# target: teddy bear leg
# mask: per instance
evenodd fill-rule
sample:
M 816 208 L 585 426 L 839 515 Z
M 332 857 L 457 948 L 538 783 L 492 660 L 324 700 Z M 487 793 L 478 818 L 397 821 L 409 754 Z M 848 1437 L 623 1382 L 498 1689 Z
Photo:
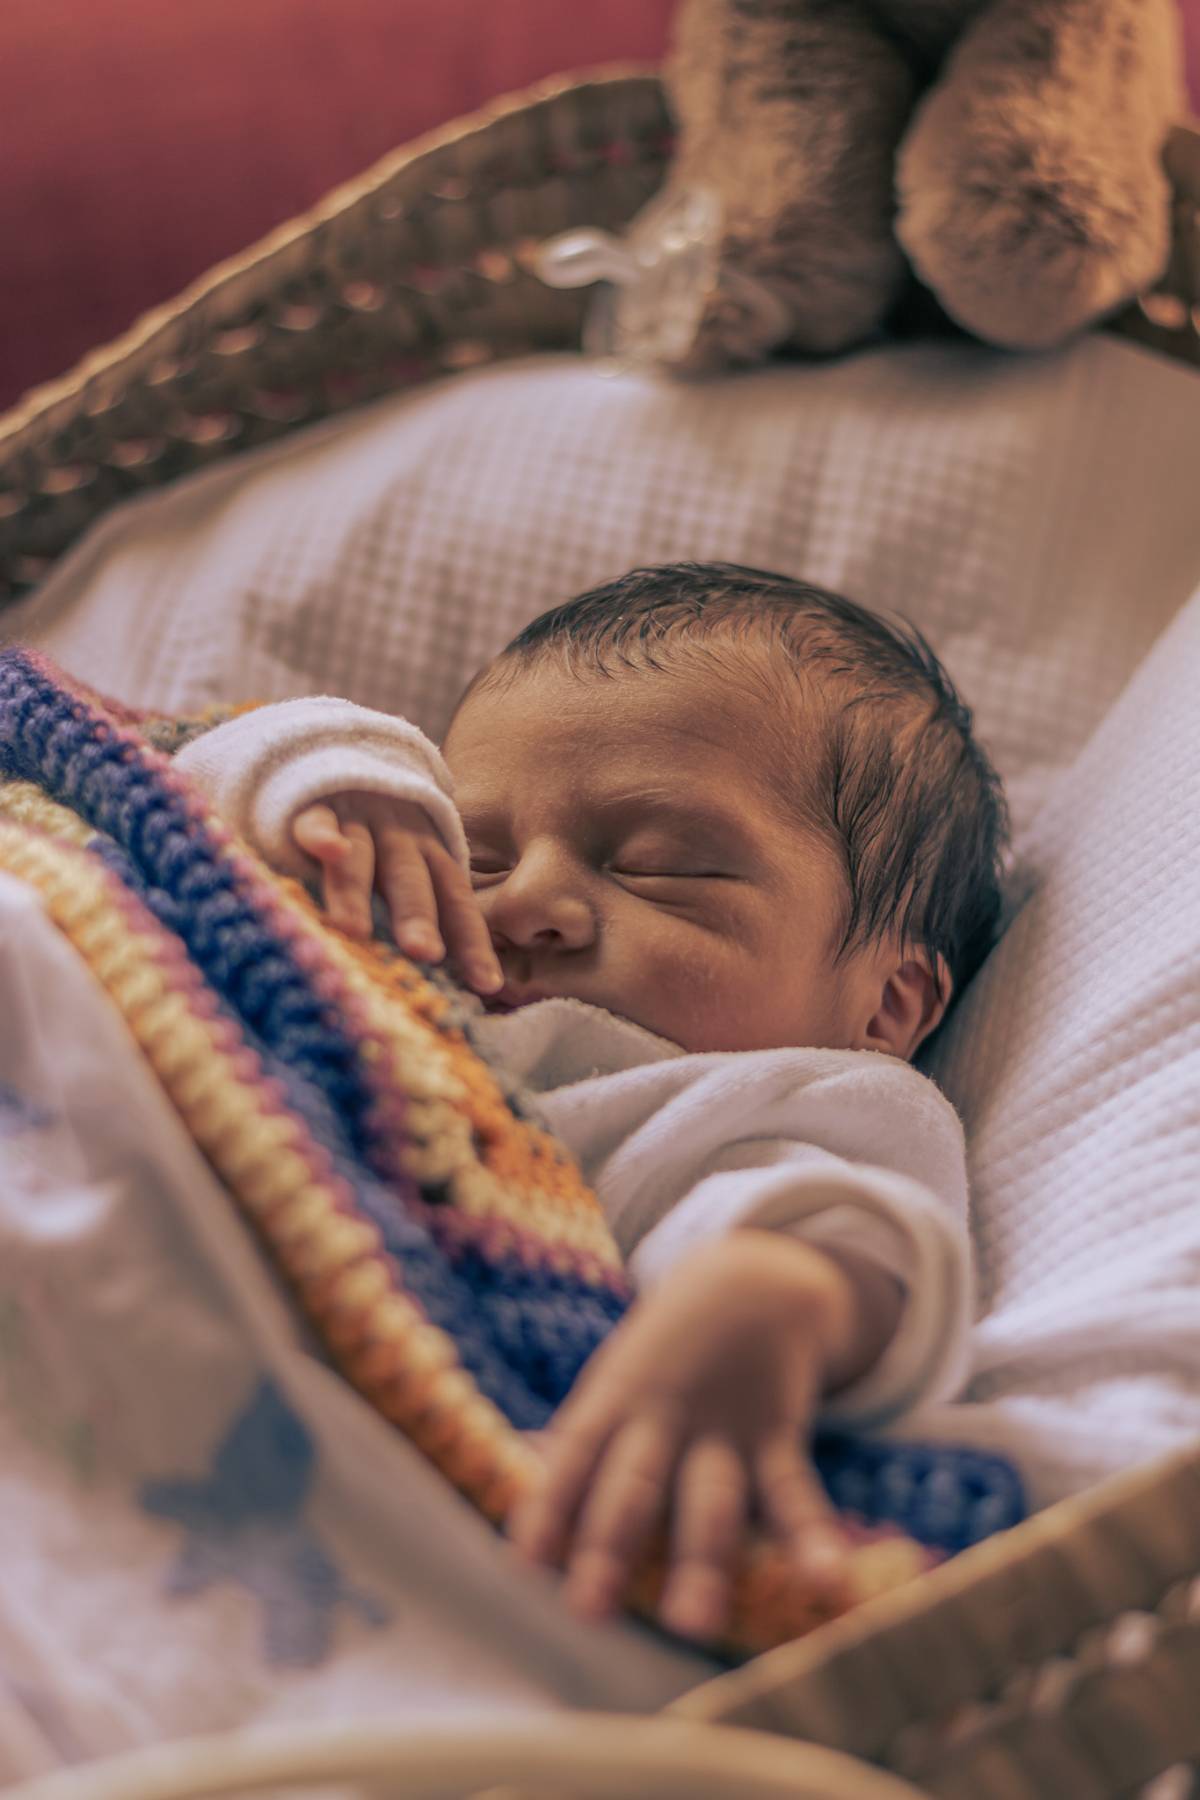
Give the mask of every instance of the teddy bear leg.
M 683 0 L 665 78 L 680 132 L 671 185 L 707 188 L 719 203 L 722 220 L 720 265 L 754 279 L 783 303 L 791 322 L 786 337 L 773 339 L 806 351 L 833 352 L 864 338 L 884 317 L 905 278 L 904 260 L 893 238 L 893 161 L 915 94 L 915 79 L 903 54 L 878 31 L 861 0 Z M 717 299 L 700 327 L 695 364 L 751 359 L 772 345 L 747 341 L 745 319 L 730 322 Z
M 1167 130 L 1183 109 L 1179 29 L 1174 0 L 995 0 L 959 39 L 939 80 L 920 105 L 899 152 L 897 233 L 917 272 L 950 315 L 974 334 L 1008 348 L 1051 348 L 1147 289 L 1163 270 L 1170 249 L 1170 194 L 1160 157 Z

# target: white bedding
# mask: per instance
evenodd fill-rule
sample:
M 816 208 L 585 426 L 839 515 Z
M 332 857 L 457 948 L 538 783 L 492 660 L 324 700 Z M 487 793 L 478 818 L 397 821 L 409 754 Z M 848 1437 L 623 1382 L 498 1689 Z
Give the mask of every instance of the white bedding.
M 1200 377 L 1106 337 L 1054 356 L 1015 358 L 959 344 L 871 352 L 692 387 L 606 379 L 575 358 L 538 359 L 391 402 L 115 514 L 31 603 L 4 620 L 119 697 L 182 709 L 212 698 L 334 692 L 405 713 L 436 734 L 463 680 L 524 621 L 555 600 L 640 561 L 724 556 L 829 582 L 881 607 L 905 610 L 953 670 L 1007 779 L 1017 825 L 1014 921 L 948 1029 L 933 1065 L 967 1122 L 983 1306 L 969 1401 L 920 1424 L 1015 1453 L 1039 1502 L 1200 1433 Z M 0 1488 L 44 1546 L 0 1624 L 0 1672 L 12 1668 L 12 1643 L 71 1644 L 56 1692 L 89 1748 L 282 1710 L 410 1698 L 474 1706 L 657 1703 L 694 1672 L 628 1630 L 606 1641 L 575 1633 L 540 1589 L 514 1581 L 474 1519 L 415 1537 L 392 1490 L 424 1494 L 429 1478 L 292 1340 L 281 1309 L 243 1246 L 236 1331 L 197 1326 L 238 1369 L 179 1407 L 164 1355 L 182 1312 L 159 1313 L 114 1258 L 104 1291 L 124 1296 L 129 1318 L 163 1318 L 143 1393 L 179 1464 L 203 1469 L 230 1407 L 245 1403 L 249 1359 L 273 1370 L 323 1448 L 313 1505 L 351 1580 L 395 1611 L 389 1627 L 342 1607 L 334 1660 L 316 1674 L 266 1677 L 253 1661 L 260 1608 L 235 1586 L 178 1604 L 168 1634 L 196 1676 L 178 1703 L 141 1650 L 147 1640 L 133 1600 L 101 1623 L 69 1609 L 72 1557 L 100 1596 L 106 1567 L 128 1559 L 146 1619 L 179 1534 L 58 1476 L 55 1500 L 29 1514 L 36 1482 Z M 217 1194 L 209 1188 L 203 1253 L 189 1246 L 196 1307 L 235 1305 L 212 1275 Z M 175 1156 L 179 1222 L 153 1231 L 202 1242 Z M 71 1269 L 66 1223 L 42 1226 L 39 1252 Z M 0 1388 L 2 1428 L 12 1438 L 19 1382 Z M 1117 695 L 1175 615 L 1181 615 L 1121 702 Z M 9 1467 L 39 1468 L 52 1456 L 44 1442 Z
M 1071 770 L 1061 777 L 1024 839 L 1015 881 L 1028 896 L 952 1022 L 932 1064 L 967 1125 L 982 1313 L 975 1335 L 969 1403 L 910 1426 L 1005 1449 L 1021 1461 L 1035 1503 L 1045 1502 L 1200 1437 L 1200 706 L 1200 590 L 1151 653 Z

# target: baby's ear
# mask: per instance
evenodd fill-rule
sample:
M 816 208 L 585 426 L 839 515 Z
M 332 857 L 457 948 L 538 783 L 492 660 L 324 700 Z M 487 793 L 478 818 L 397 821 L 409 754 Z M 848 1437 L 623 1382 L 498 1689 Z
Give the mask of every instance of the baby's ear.
M 932 1033 L 943 1017 L 952 992 L 952 979 L 944 959 L 921 952 L 903 951 L 883 966 L 881 987 L 877 991 L 877 1004 L 855 1047 L 878 1050 L 910 1061 L 922 1042 Z

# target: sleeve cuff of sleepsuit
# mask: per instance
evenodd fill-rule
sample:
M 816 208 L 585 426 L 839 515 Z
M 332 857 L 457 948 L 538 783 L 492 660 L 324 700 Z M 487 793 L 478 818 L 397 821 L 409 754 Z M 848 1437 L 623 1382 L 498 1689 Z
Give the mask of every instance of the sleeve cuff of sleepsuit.
M 304 879 L 312 873 L 312 864 L 291 839 L 291 822 L 299 811 L 336 793 L 352 791 L 381 794 L 419 805 L 429 816 L 443 843 L 463 868 L 469 865 L 469 854 L 444 760 L 430 739 L 406 721 L 330 697 L 315 697 L 259 707 L 199 737 L 178 754 L 175 762 L 204 789 L 223 818 L 275 868 Z
M 692 1247 L 735 1228 L 779 1230 L 821 1248 L 853 1250 L 895 1276 L 905 1291 L 904 1309 L 891 1341 L 877 1363 L 858 1380 L 823 1402 L 821 1421 L 860 1428 L 881 1425 L 914 1408 L 952 1397 L 965 1380 L 973 1297 L 966 1233 L 930 1191 L 903 1175 L 879 1167 L 853 1165 L 800 1172 L 783 1165 L 764 1170 L 740 1170 L 708 1177 L 651 1231 L 634 1252 L 631 1265 L 639 1285 L 650 1288 Z

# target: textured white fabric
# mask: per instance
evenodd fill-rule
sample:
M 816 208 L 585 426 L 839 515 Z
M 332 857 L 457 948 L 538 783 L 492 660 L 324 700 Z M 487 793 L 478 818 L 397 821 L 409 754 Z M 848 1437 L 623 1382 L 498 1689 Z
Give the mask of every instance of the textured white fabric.
M 1070 772 L 1060 779 L 1024 841 L 1016 878 L 1028 898 L 951 1022 L 932 1062 L 966 1120 L 983 1315 L 975 1340 L 971 1404 L 946 1415 L 940 1425 L 957 1436 L 1016 1447 L 1031 1472 L 1035 1499 L 1046 1500 L 1200 1435 L 1200 707 L 1200 592 L 1155 649 Z
M 710 1662 L 627 1623 L 588 1627 L 569 1616 L 550 1577 L 532 1573 L 420 1457 L 317 1358 L 251 1239 L 92 977 L 24 885 L 0 874 L 0 1540 L 0 1785 L 62 1762 L 86 1760 L 159 1739 L 299 1718 L 408 1720 L 522 1713 L 580 1704 L 650 1712 L 713 1670 Z
M 787 571 L 910 615 L 948 660 L 1006 777 L 1018 822 L 1031 816 L 1049 773 L 1078 750 L 1150 643 L 1191 591 L 1200 562 L 1200 516 L 1193 476 L 1200 459 L 1200 378 L 1130 345 L 1097 335 L 1053 356 L 1016 357 L 963 343 L 875 349 L 825 365 L 779 367 L 691 386 L 629 374 L 614 379 L 574 356 L 503 366 L 381 404 L 116 512 L 28 605 L 0 619 L 0 631 L 35 639 L 69 669 L 124 699 L 182 709 L 214 699 L 277 699 L 328 691 L 411 719 L 436 740 L 467 677 L 537 611 L 639 562 L 719 557 Z

